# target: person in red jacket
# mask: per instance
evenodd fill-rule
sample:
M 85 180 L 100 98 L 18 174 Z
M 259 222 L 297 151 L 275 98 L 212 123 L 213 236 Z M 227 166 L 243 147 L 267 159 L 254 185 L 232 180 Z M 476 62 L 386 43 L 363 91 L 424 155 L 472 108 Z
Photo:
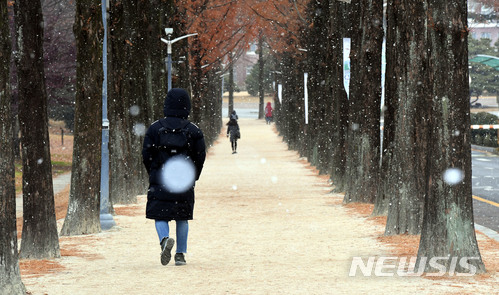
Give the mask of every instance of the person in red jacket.
M 272 114 L 273 108 L 272 110 L 271 102 L 268 102 L 265 108 L 265 115 L 266 123 L 269 124 L 271 123 L 272 119 Z

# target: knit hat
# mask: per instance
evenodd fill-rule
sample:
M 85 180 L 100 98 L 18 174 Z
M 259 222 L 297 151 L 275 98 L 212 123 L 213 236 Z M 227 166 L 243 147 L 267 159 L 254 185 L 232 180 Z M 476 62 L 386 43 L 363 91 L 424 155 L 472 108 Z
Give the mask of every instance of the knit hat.
M 164 113 L 165 117 L 176 117 L 180 118 L 187 119 L 191 109 L 191 103 L 189 95 L 185 89 L 179 88 L 172 88 L 167 94 L 166 98 L 164 102 Z

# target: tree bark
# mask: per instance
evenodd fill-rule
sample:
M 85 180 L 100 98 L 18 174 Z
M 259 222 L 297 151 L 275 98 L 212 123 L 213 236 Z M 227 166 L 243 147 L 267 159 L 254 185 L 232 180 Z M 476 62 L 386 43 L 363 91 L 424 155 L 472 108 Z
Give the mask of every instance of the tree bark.
M 228 113 L 227 117 L 231 118 L 230 117 L 230 115 L 234 109 L 234 78 L 233 53 L 231 53 L 233 52 L 229 53 L 229 68 L 228 85 L 227 87 L 229 95 L 228 100 Z
M 402 28 L 396 28 L 397 21 L 401 21 L 396 17 L 401 13 L 397 11 L 397 6 L 394 0 L 387 1 L 386 16 L 386 57 L 385 92 L 384 105 L 382 111 L 382 116 L 384 121 L 382 134 L 383 134 L 381 158 L 380 181 L 378 188 L 378 192 L 374 203 L 373 216 L 387 216 L 390 199 L 389 189 L 393 184 L 389 181 L 392 181 L 391 177 L 393 173 L 390 173 L 392 162 L 394 147 L 395 125 L 395 115 L 398 108 L 398 102 L 396 92 L 397 87 L 397 82 L 393 75 L 394 75 L 397 68 L 397 59 L 395 55 L 398 52 L 396 47 L 397 37 L 396 32 Z
M 191 65 L 189 64 L 190 56 L 189 40 L 193 37 L 189 37 L 179 41 L 173 45 L 174 47 L 172 54 L 172 59 L 179 62 L 175 64 L 176 79 L 177 80 L 174 87 L 186 89 L 190 94 L 192 91 Z M 188 28 L 188 18 L 187 5 L 179 5 L 177 0 L 166 0 L 166 20 L 167 26 L 159 26 L 162 30 L 166 27 L 174 29 L 174 36 L 179 37 L 193 32 L 187 32 Z M 163 43 L 164 52 L 166 53 L 166 47 Z M 203 8 L 200 9 L 200 15 L 202 12 Z
M 40 0 L 36 1 L 16 1 L 14 6 L 15 12 L 18 49 L 17 66 L 18 72 L 19 116 L 21 131 L 21 138 L 23 166 L 23 227 L 20 257 L 33 259 L 52 258 L 60 256 L 56 219 L 55 217 L 50 148 L 48 129 L 47 95 L 45 88 L 45 80 L 43 58 L 43 19 Z
M 147 191 L 148 181 L 148 175 L 140 157 L 145 133 L 145 129 L 137 128 L 148 121 L 146 110 L 149 93 L 147 89 L 150 82 L 146 80 L 147 75 L 146 71 L 148 62 L 151 55 L 151 49 L 155 46 L 149 44 L 145 41 L 148 35 L 148 31 L 154 27 L 148 21 L 149 9 L 150 1 L 127 1 L 129 7 L 128 11 L 132 13 L 132 22 L 133 32 L 128 34 L 132 43 L 131 50 L 132 63 L 130 68 L 128 69 L 132 83 L 127 83 L 130 90 L 129 104 L 126 109 L 131 125 L 129 130 L 134 130 L 134 132 L 127 132 L 131 142 L 131 153 L 129 156 L 131 166 L 127 167 L 131 176 L 129 186 L 128 198 L 124 199 L 119 203 L 136 203 L 138 194 L 143 194 Z M 131 110 L 136 107 L 140 110 L 137 114 Z M 156 40 L 153 44 L 162 45 L 161 42 Z
M 331 136 L 330 126 L 331 122 L 332 104 L 331 89 L 330 85 L 331 81 L 329 73 L 331 55 L 329 45 L 330 38 L 329 33 L 329 1 L 311 1 L 308 8 L 310 21 L 311 23 L 305 37 L 309 39 L 305 42 L 307 51 L 307 60 L 304 71 L 308 73 L 308 90 L 309 95 L 308 104 L 308 123 L 305 127 L 307 131 L 303 138 L 302 148 L 301 153 L 307 157 L 310 163 L 316 167 L 321 172 L 327 171 L 330 152 L 329 148 Z
M 383 30 L 382 26 L 383 20 L 383 0 L 355 0 L 351 3 L 353 11 L 353 28 L 351 56 L 351 78 L 349 104 L 349 127 L 347 141 L 347 186 L 344 203 L 357 202 L 373 203 L 377 192 L 380 164 L 380 114 L 381 92 L 381 52 L 383 37 Z
M 71 185 L 67 214 L 60 235 L 79 235 L 100 232 L 100 193 L 101 149 L 102 95 L 103 72 L 102 67 L 102 45 L 103 31 L 101 9 L 99 0 L 77 0 L 76 5 L 76 10 L 74 30 L 77 49 L 77 66 L 74 143 Z
M 202 93 L 206 86 L 205 84 L 207 79 L 201 67 L 200 47 L 201 45 L 199 40 L 195 40 L 191 49 L 192 54 L 193 58 L 193 67 L 191 71 L 192 88 L 191 103 L 192 107 L 189 119 L 194 123 L 200 126 L 202 121 L 204 120 L 203 111 L 205 105 L 203 102 L 203 98 Z
M 109 7 L 109 53 L 109 65 L 110 73 L 108 81 L 108 98 L 110 129 L 109 151 L 110 155 L 110 177 L 109 182 L 110 203 L 115 204 L 124 203 L 126 199 L 134 198 L 129 191 L 129 186 L 131 182 L 130 172 L 128 167 L 132 167 L 130 161 L 129 156 L 131 153 L 131 143 L 129 139 L 129 129 L 131 125 L 129 119 L 129 114 L 127 109 L 130 105 L 129 100 L 130 93 L 128 88 L 131 87 L 129 72 L 130 65 L 133 60 L 129 52 L 130 48 L 133 44 L 129 38 L 129 33 L 127 28 L 131 28 L 130 19 L 125 1 L 117 1 Z
M 3 138 L 0 142 L 0 249 L 0 294 L 25 294 L 26 292 L 24 285 L 21 280 L 18 258 L 17 236 L 16 225 L 16 205 L 14 155 L 14 151 L 12 147 L 13 138 L 12 133 L 13 126 L 11 118 L 10 68 L 11 48 L 11 43 L 8 16 L 7 7 L 7 1 L 0 1 L 0 55 L 2 58 L 0 60 L 0 138 Z
M 166 95 L 166 73 L 163 62 L 160 38 L 165 36 L 160 26 L 165 20 L 161 18 L 160 11 L 169 12 L 167 4 L 161 3 L 122 1 L 117 1 L 110 8 L 110 52 L 111 60 L 110 67 L 112 74 L 109 78 L 110 159 L 110 199 L 113 204 L 126 204 L 135 203 L 137 195 L 145 193 L 147 186 L 147 174 L 143 166 L 140 155 L 146 126 L 163 116 L 163 102 Z
M 153 0 L 149 2 L 147 17 L 149 24 L 147 27 L 147 40 L 144 42 L 147 46 L 149 54 L 148 58 L 147 67 L 148 103 L 145 110 L 146 117 L 145 126 L 148 126 L 158 119 L 163 117 L 163 105 L 167 90 L 167 81 L 166 69 L 164 63 L 166 48 L 164 43 L 160 42 L 160 38 L 165 37 L 164 32 L 168 15 L 173 14 L 167 11 L 175 7 L 171 1 Z
M 332 141 L 331 164 L 331 178 L 335 187 L 334 190 L 338 192 L 343 191 L 345 186 L 346 150 L 345 146 L 348 122 L 348 99 L 343 80 L 343 39 L 346 29 L 345 24 L 346 4 L 338 1 L 330 1 L 329 11 L 330 17 L 330 48 L 331 54 L 330 69 L 331 89 L 333 102 L 332 113 L 332 122 L 331 126 L 332 132 L 331 141 Z
M 425 23 L 425 3 L 406 0 L 401 0 L 396 3 L 392 1 L 388 4 L 387 13 L 387 22 L 388 32 L 387 36 L 388 52 L 387 76 L 385 101 L 387 106 L 385 121 L 386 126 L 385 133 L 383 165 L 383 181 L 380 186 L 385 189 L 379 194 L 388 200 L 388 212 L 385 235 L 401 234 L 420 234 L 425 189 L 426 169 L 426 162 L 421 160 L 426 158 L 430 153 L 427 148 L 428 139 L 427 135 L 428 121 L 426 99 L 429 95 L 428 88 L 428 73 L 427 45 Z
M 263 119 L 264 117 L 264 99 L 265 95 L 264 90 L 264 73 L 265 61 L 263 56 L 264 46 L 264 42 L 262 32 L 260 31 L 258 39 L 258 51 L 259 57 L 258 62 L 259 72 L 258 76 L 259 94 L 259 98 L 258 119 Z
M 465 0 L 429 0 L 427 10 L 427 20 L 429 45 L 428 49 L 430 69 L 429 74 L 430 88 L 432 92 L 428 100 L 429 113 L 429 137 L 428 174 L 422 230 L 416 267 L 425 264 L 425 271 L 434 272 L 439 270 L 424 262 L 424 258 L 439 257 L 446 257 L 448 260 L 440 260 L 439 264 L 449 267 L 454 259 L 473 257 L 467 261 L 472 267 L 466 268 L 459 263 L 456 267 L 456 272 L 473 272 L 473 266 L 477 273 L 486 271 L 477 245 L 474 227 L 472 200 L 470 133 L 468 65 L 468 49 L 467 6 Z M 449 171 L 454 172 L 456 177 L 447 178 Z

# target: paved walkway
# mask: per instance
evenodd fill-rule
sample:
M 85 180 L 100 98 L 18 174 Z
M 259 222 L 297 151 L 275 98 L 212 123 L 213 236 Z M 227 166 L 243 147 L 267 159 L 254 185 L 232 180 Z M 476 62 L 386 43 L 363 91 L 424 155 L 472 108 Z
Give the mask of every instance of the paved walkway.
M 95 235 L 60 238 L 62 258 L 54 261 L 49 272 L 42 275 L 23 275 L 23 281 L 31 294 L 288 294 L 399 294 L 406 293 L 429 294 L 493 294 L 499 282 L 498 267 L 499 249 L 486 250 L 482 255 L 492 273 L 484 276 L 429 279 L 420 277 L 364 277 L 358 270 L 356 276 L 350 277 L 349 273 L 353 256 L 370 257 L 397 256 L 391 247 L 378 239 L 384 227 L 353 212 L 342 204 L 342 195 L 332 195 L 326 177 L 319 177 L 296 152 L 289 151 L 279 136 L 262 120 L 240 119 L 242 138 L 239 142 L 238 154 L 231 154 L 230 142 L 222 135 L 210 150 L 202 176 L 196 187 L 195 219 L 190 222 L 190 232 L 186 266 L 161 265 L 159 257 L 160 248 L 153 221 L 144 218 L 145 196 L 139 196 L 137 204 L 132 206 L 115 206 L 117 227 Z

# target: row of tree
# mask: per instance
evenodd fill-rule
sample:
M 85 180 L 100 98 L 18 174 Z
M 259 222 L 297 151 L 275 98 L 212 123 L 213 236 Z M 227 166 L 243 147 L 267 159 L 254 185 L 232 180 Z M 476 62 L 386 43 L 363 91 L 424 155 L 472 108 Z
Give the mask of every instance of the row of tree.
M 208 145 L 218 137 L 222 125 L 221 76 L 229 73 L 229 89 L 233 89 L 232 65 L 252 41 L 260 45 L 260 73 L 264 68 L 263 47 L 267 46 L 272 53 L 276 76 L 284 87 L 282 103 L 276 100 L 277 127 L 286 141 L 332 177 L 337 190 L 346 192 L 345 202 L 375 202 L 376 214 L 388 214 L 387 234 L 422 233 L 419 256 L 479 256 L 473 229 L 471 197 L 469 138 L 466 5 L 464 0 L 428 1 L 388 1 L 386 42 L 388 51 L 383 148 L 379 136 L 381 89 L 381 45 L 383 41 L 383 0 L 322 1 L 294 0 L 248 1 L 166 0 L 134 1 L 112 0 L 107 12 L 108 36 L 108 104 L 110 127 L 110 198 L 112 204 L 136 202 L 136 195 L 145 193 L 147 180 L 140 156 L 145 127 L 162 116 L 163 102 L 166 93 L 165 46 L 160 41 L 165 27 L 174 28 L 173 38 L 194 32 L 199 35 L 174 44 L 174 86 L 188 89 L 192 95 L 192 120 L 203 129 Z M 24 217 L 20 257 L 25 258 L 47 258 L 60 256 L 54 212 L 47 116 L 47 99 L 43 48 L 44 24 L 41 0 L 9 2 L 2 0 L 0 20 L 2 66 L 0 74 L 0 123 L 3 141 L 0 146 L 1 191 L 0 224 L 0 293 L 22 293 L 24 288 L 20 280 L 15 224 L 15 204 L 12 131 L 9 72 L 11 34 L 17 45 L 15 57 L 22 153 Z M 101 0 L 76 0 L 74 8 L 75 68 L 74 89 L 74 147 L 69 207 L 61 234 L 66 235 L 100 232 L 99 213 L 103 71 L 102 58 L 104 31 Z M 351 37 L 352 80 L 348 96 L 343 85 L 342 37 Z M 303 72 L 309 73 L 310 111 L 310 124 L 303 123 Z M 445 183 L 442 176 L 448 168 L 458 168 L 464 179 L 456 184 Z M 12 34 L 8 28 L 8 3 L 13 4 L 15 29 Z M 260 112 L 263 117 L 263 75 L 259 75 Z M 484 271 L 483 262 L 472 261 L 479 271 Z
M 110 203 L 131 203 L 136 201 L 136 195 L 146 193 L 147 177 L 140 156 L 145 128 L 163 116 L 163 103 L 166 93 L 166 74 L 164 64 L 166 49 L 160 40 L 166 27 L 174 28 L 173 38 L 195 31 L 200 37 L 190 41 L 186 40 L 176 43 L 174 53 L 174 86 L 188 89 L 192 95 L 192 111 L 190 119 L 202 127 L 208 146 L 217 138 L 222 125 L 220 85 L 220 76 L 228 68 L 226 56 L 234 58 L 243 51 L 252 35 L 248 21 L 239 17 L 247 6 L 243 2 L 154 0 L 150 1 L 111 1 L 107 11 L 102 11 L 104 0 L 78 0 L 73 2 L 74 20 L 72 25 L 74 38 L 74 70 L 74 78 L 67 70 L 62 76 L 67 76 L 53 95 L 68 91 L 74 93 L 74 144 L 71 183 L 68 210 L 60 235 L 76 235 L 100 232 L 100 182 L 102 109 L 104 14 L 108 27 L 108 79 L 108 104 L 110 127 Z M 59 257 L 60 253 L 55 215 L 48 128 L 48 102 L 47 89 L 58 88 L 47 86 L 46 73 L 53 73 L 56 61 L 69 58 L 64 54 L 47 56 L 43 49 L 51 40 L 44 37 L 44 29 L 50 29 L 54 15 L 50 14 L 45 23 L 41 1 L 4 1 L 0 2 L 1 55 L 0 92 L 1 104 L 0 123 L 2 135 L 0 162 L 1 175 L 0 240 L 0 294 L 24 294 L 24 287 L 20 279 L 18 258 L 34 259 Z M 18 108 L 23 168 L 23 229 L 20 253 L 17 248 L 14 177 L 14 139 L 13 106 Z M 10 19 L 14 26 L 9 30 L 9 7 L 13 8 Z M 15 57 L 15 68 L 10 69 L 10 58 Z M 15 56 L 11 56 L 11 43 L 15 44 Z M 49 3 L 61 4 L 54 1 L 43 1 L 46 8 Z M 13 86 L 10 81 L 13 75 L 17 76 Z M 13 104 L 10 97 L 16 97 Z
M 288 74 L 279 78 L 283 86 L 283 103 L 277 103 L 277 128 L 291 148 L 298 150 L 324 173 L 330 174 L 337 191 L 345 192 L 344 202 L 375 203 L 373 215 L 387 215 L 385 235 L 406 234 L 421 234 L 417 263 L 421 263 L 423 257 L 480 257 L 474 230 L 471 185 L 471 169 L 469 99 L 467 6 L 464 0 L 430 1 L 386 1 L 386 35 L 383 31 L 383 0 L 362 0 L 342 1 L 310 1 L 305 11 L 307 18 L 298 41 L 306 51 L 290 51 L 278 70 Z M 351 37 L 351 81 L 348 95 L 343 83 L 342 37 Z M 303 75 L 306 71 L 309 75 L 310 121 L 306 125 L 304 120 Z M 386 72 L 384 109 L 381 109 L 382 79 L 382 39 L 386 40 Z M 481 258 L 471 262 L 479 272 L 486 271 Z M 380 118 L 384 119 L 382 141 L 380 134 Z M 425 271 L 439 271 L 426 264 Z M 456 177 L 450 179 L 446 177 L 454 172 Z

